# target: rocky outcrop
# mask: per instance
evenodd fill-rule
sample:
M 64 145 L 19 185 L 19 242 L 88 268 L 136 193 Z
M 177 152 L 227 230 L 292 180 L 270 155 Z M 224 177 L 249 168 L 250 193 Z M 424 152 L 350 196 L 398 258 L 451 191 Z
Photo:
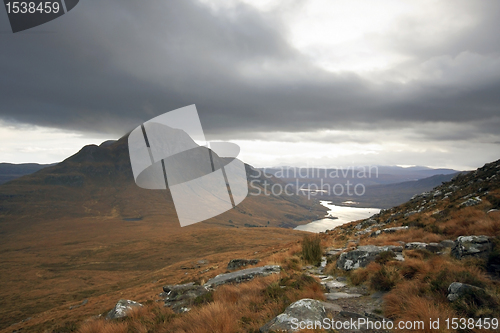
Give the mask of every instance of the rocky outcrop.
M 444 247 L 437 243 L 428 243 L 416 242 L 413 242 L 405 244 L 405 249 L 408 250 L 413 250 L 417 249 L 431 251 L 429 252 L 437 253 L 443 249 L 443 248 Z
M 271 274 L 279 273 L 282 268 L 278 265 L 269 265 L 267 266 L 251 268 L 224 274 L 220 274 L 206 282 L 205 285 L 206 287 L 211 288 L 221 285 L 231 283 L 238 283 L 250 280 L 257 276 L 267 276 Z
M 455 244 L 455 242 L 453 240 L 444 240 L 439 243 L 443 248 L 453 248 Z
M 233 259 L 228 263 L 227 268 L 227 270 L 235 270 L 245 266 L 252 265 L 256 265 L 261 260 L 255 259 Z
M 322 323 L 327 316 L 325 308 L 321 302 L 313 299 L 302 299 L 295 302 L 288 306 L 283 313 L 279 315 L 260 328 L 260 333 L 265 333 L 275 331 L 279 331 L 294 332 L 299 331 L 298 323 L 303 322 L 302 325 L 307 325 L 307 323 L 314 325 L 314 322 L 318 321 Z M 304 326 L 301 328 L 304 329 Z
M 481 236 L 459 236 L 455 242 L 455 244 L 451 251 L 451 255 L 458 259 L 470 258 L 473 257 L 487 259 L 492 249 L 492 244 L 490 241 L 489 237 L 483 235 Z
M 380 230 L 378 230 L 372 233 L 370 236 L 373 237 L 377 236 L 383 233 L 394 233 L 398 231 L 405 230 L 406 230 L 410 227 L 406 226 L 402 226 L 400 227 L 393 227 Z
M 107 314 L 106 319 L 109 320 L 121 318 L 126 317 L 135 309 L 143 307 L 143 305 L 139 303 L 134 301 L 121 299 L 117 303 L 113 309 Z
M 165 303 L 165 306 L 171 307 L 174 312 L 180 313 L 189 311 L 191 306 L 196 299 L 196 298 L 204 295 L 208 293 L 209 291 L 205 286 L 197 285 L 193 283 L 187 283 L 189 284 L 175 285 L 168 285 L 163 287 L 164 292 L 160 294 Z
M 448 294 L 447 299 L 451 302 L 455 301 L 456 300 L 467 293 L 472 292 L 476 292 L 483 289 L 478 287 L 467 284 L 456 282 L 454 282 L 449 285 L 448 290 Z
M 482 200 L 478 197 L 477 196 L 473 198 L 470 198 L 460 204 L 460 206 L 467 207 L 474 206 L 480 204 Z
M 366 267 L 370 263 L 374 261 L 380 253 L 388 251 L 393 252 L 394 256 L 397 260 L 404 260 L 401 253 L 404 247 L 400 246 L 381 246 L 368 245 L 364 246 L 358 246 L 358 248 L 352 251 L 342 253 L 337 261 L 337 268 L 348 271 L 362 267 Z

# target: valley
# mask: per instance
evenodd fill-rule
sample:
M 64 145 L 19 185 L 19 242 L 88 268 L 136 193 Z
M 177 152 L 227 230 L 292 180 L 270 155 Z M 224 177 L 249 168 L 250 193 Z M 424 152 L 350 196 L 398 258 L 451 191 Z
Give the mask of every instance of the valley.
M 335 209 L 356 210 L 389 192 L 400 196 L 413 190 L 412 200 L 394 208 L 355 215 L 338 216 L 342 226 L 321 229 L 321 243 L 327 254 L 329 264 L 321 269 L 332 278 L 346 276 L 348 282 L 355 285 L 371 278 L 356 278 L 356 272 L 346 274 L 334 267 L 339 255 L 365 245 L 395 246 L 401 242 L 437 242 L 463 235 L 481 233 L 496 238 L 499 229 L 497 213 L 485 213 L 498 208 L 498 182 L 495 169 L 487 168 L 487 178 L 469 173 L 439 176 L 404 183 L 372 185 L 380 189 L 363 203 L 361 197 L 350 203 L 348 198 L 331 198 L 331 204 L 321 204 L 320 198 L 304 195 L 250 195 L 237 207 L 204 222 L 181 228 L 177 220 L 173 203 L 168 191 L 149 191 L 138 188 L 133 182 L 125 143 L 123 138 L 110 144 L 86 147 L 60 164 L 48 167 L 0 186 L 0 248 L 2 285 L 0 289 L 0 328 L 2 332 L 77 332 L 88 319 L 97 325 L 119 299 L 130 299 L 145 304 L 153 311 L 172 311 L 167 308 L 154 310 L 162 286 L 194 282 L 201 285 L 218 274 L 227 272 L 227 264 L 231 259 L 244 258 L 260 260 L 260 264 L 276 264 L 285 267 L 279 276 L 303 279 L 300 274 L 310 275 L 319 280 L 317 269 L 309 265 L 299 250 L 304 237 L 311 233 L 299 230 L 306 224 L 323 218 L 330 208 L 335 218 Z M 280 298 L 258 318 L 253 318 L 247 327 L 259 327 L 300 295 L 322 299 L 320 286 L 315 286 L 317 280 L 307 280 L 308 291 L 302 294 L 292 293 L 286 298 Z M 263 174 L 246 165 L 248 179 L 257 180 L 256 186 L 263 186 L 263 180 L 283 187 L 287 184 L 282 179 Z M 454 185 L 442 185 L 433 191 L 415 196 L 415 191 L 445 180 L 449 177 Z M 462 201 L 481 196 L 481 204 L 470 208 L 462 208 Z M 471 215 L 483 221 L 476 229 L 467 226 Z M 186 323 L 180 314 L 172 314 L 180 328 Z M 338 303 L 359 310 L 360 303 L 356 306 L 346 301 Z M 369 295 L 373 288 L 366 284 L 362 290 Z M 398 232 L 392 234 L 383 232 L 392 228 Z M 360 222 L 344 223 L 355 219 L 365 219 Z M 204 311 L 202 306 L 192 311 Z M 248 311 L 241 303 L 241 311 Z M 257 277 L 255 284 L 262 286 Z M 124 321 L 119 327 L 129 325 Z

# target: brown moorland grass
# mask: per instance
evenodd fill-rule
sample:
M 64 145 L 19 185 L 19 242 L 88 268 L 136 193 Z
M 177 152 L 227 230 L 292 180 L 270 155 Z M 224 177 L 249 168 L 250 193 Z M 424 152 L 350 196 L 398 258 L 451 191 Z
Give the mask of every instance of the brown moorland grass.
M 375 245 L 379 246 L 394 245 L 400 245 L 399 241 L 402 241 L 406 243 L 415 241 L 428 243 L 433 242 L 439 242 L 447 237 L 437 234 L 418 228 L 409 228 L 408 230 L 387 234 L 382 234 L 376 238 L 364 237 L 360 240 L 360 245 Z
M 285 271 L 278 275 L 273 275 L 234 285 L 224 285 L 217 288 L 213 293 L 213 301 L 203 305 L 193 307 L 190 312 L 183 314 L 174 314 L 169 308 L 165 308 L 157 303 L 152 303 L 143 308 L 136 311 L 128 317 L 121 320 L 120 325 L 101 319 L 93 320 L 83 324 L 79 329 L 78 333 L 91 333 L 101 329 L 111 333 L 118 332 L 149 332 L 168 333 L 172 332 L 201 333 L 221 332 L 221 333 L 258 331 L 259 327 L 278 314 L 282 312 L 287 305 L 299 299 L 308 298 L 325 300 L 322 289 L 317 280 L 305 275 Z
M 488 214 L 484 211 L 473 207 L 466 207 L 452 213 L 449 220 L 441 224 L 444 233 L 449 237 L 455 238 L 462 235 L 473 235 L 500 236 L 500 226 L 498 214 Z
M 225 272 L 227 263 L 234 258 L 253 258 L 262 259 L 264 264 L 274 253 L 276 262 L 281 262 L 300 247 L 299 241 L 306 232 L 274 228 L 231 228 L 214 226 L 201 223 L 192 227 L 167 229 L 169 224 L 162 220 L 148 219 L 137 222 L 125 222 L 120 219 L 84 219 L 46 222 L 33 226 L 30 232 L 13 235 L 7 242 L 0 244 L 2 286 L 0 288 L 0 331 L 10 332 L 14 329 L 23 329 L 30 332 L 63 331 L 88 318 L 109 311 L 120 298 L 132 299 L 143 303 L 149 300 L 155 300 L 163 285 L 194 281 L 206 281 L 217 274 Z M 68 307 L 80 305 L 85 298 L 89 301 L 86 305 L 70 310 Z M 198 265 L 200 259 L 209 260 L 207 265 Z M 18 323 L 30 316 L 30 321 Z M 282 252 L 285 247 L 291 250 Z

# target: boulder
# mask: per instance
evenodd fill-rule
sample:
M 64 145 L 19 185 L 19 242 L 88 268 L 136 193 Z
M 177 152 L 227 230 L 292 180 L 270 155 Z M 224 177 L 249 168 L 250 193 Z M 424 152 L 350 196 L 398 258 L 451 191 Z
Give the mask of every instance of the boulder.
M 431 252 L 436 253 L 442 250 L 443 247 L 440 244 L 436 243 L 428 243 L 430 244 L 419 242 L 413 242 L 405 244 L 405 249 L 408 250 L 413 250 L 417 249 L 430 251 Z
M 362 294 L 352 293 L 338 292 L 334 292 L 332 293 L 326 293 L 325 296 L 327 299 L 327 300 L 331 301 L 340 299 L 351 298 L 358 298 L 362 296 Z
M 248 265 L 255 265 L 261 260 L 255 259 L 233 259 L 228 263 L 227 268 L 227 270 L 235 270 Z
M 473 197 L 475 198 L 470 198 L 460 204 L 460 206 L 468 207 L 472 206 L 477 205 L 483 201 L 478 197 Z
M 128 316 L 132 310 L 143 307 L 143 305 L 139 303 L 134 301 L 121 299 L 117 303 L 114 308 L 110 311 L 108 313 L 106 317 L 107 320 L 109 320 L 121 318 Z
M 288 306 L 283 313 L 279 315 L 260 328 L 260 333 L 265 333 L 275 331 L 279 331 L 294 332 L 299 331 L 297 323 L 302 322 L 309 323 L 309 325 L 314 325 L 314 323 L 318 321 L 322 323 L 327 316 L 325 308 L 321 302 L 313 299 L 302 299 L 295 302 Z
M 373 237 L 380 235 L 382 233 L 394 233 L 398 231 L 405 230 L 406 230 L 410 227 L 406 226 L 402 226 L 400 227 L 393 227 L 380 230 L 378 230 L 372 233 L 370 236 Z
M 378 224 L 376 220 L 372 219 L 369 219 L 365 220 L 356 225 L 355 229 L 356 228 L 358 230 L 363 229 L 370 226 L 376 225 Z
M 163 289 L 164 293 L 169 293 L 174 290 L 180 290 L 188 288 L 195 285 L 194 281 L 189 283 L 176 285 L 169 285 L 163 286 Z M 160 295 L 162 295 L 161 293 Z
M 160 294 L 165 303 L 165 306 L 171 307 L 174 312 L 179 313 L 185 312 L 189 311 L 191 306 L 196 298 L 204 295 L 210 291 L 204 286 L 196 285 L 193 283 L 187 283 L 189 284 L 175 285 L 168 285 L 163 287 L 164 292 Z
M 402 246 L 381 246 L 367 245 L 365 246 L 358 246 L 358 248 L 352 251 L 342 253 L 337 261 L 337 268 L 348 271 L 354 269 L 365 267 L 376 259 L 377 255 L 382 252 L 391 251 L 397 257 L 399 253 L 399 261 L 402 258 L 401 253 L 403 249 Z
M 451 251 L 451 255 L 458 259 L 461 259 L 475 257 L 480 258 L 487 259 L 492 249 L 492 244 L 487 236 L 481 235 L 483 236 L 459 236 L 455 242 L 455 244 Z
M 453 248 L 455 244 L 456 243 L 452 240 L 444 240 L 440 242 L 440 245 L 444 248 Z
M 456 282 L 454 282 L 449 285 L 448 290 L 448 294 L 447 299 L 451 302 L 455 301 L 457 299 L 462 296 L 466 293 L 472 291 L 472 292 L 482 290 L 481 288 L 467 284 Z
M 267 276 L 271 274 L 279 273 L 282 268 L 278 265 L 267 265 L 267 266 L 251 268 L 246 269 L 229 273 L 220 274 L 206 282 L 205 285 L 206 287 L 211 288 L 221 285 L 231 283 L 238 283 L 250 280 L 257 276 Z

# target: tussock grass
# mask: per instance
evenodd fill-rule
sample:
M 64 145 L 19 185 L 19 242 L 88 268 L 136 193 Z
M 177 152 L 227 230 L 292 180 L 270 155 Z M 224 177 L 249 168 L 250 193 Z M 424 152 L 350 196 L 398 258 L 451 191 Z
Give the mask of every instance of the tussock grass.
M 255 279 L 244 283 L 220 286 L 213 291 L 212 297 L 201 303 L 192 307 L 190 312 L 182 314 L 174 314 L 170 308 L 163 307 L 161 303 L 151 302 L 144 307 L 135 311 L 127 318 L 113 322 L 100 319 L 86 323 L 80 327 L 78 333 L 105 332 L 113 333 L 118 332 L 203 333 L 255 332 L 270 319 L 279 314 L 291 303 L 299 299 L 308 298 L 325 300 L 322 288 L 318 280 L 308 275 L 289 269 L 277 274 Z M 297 256 L 285 260 L 286 262 L 291 260 L 298 261 Z
M 312 265 L 317 265 L 321 262 L 322 252 L 321 239 L 319 235 L 311 235 L 303 238 L 302 243 L 302 254 L 303 260 L 307 263 L 314 264 Z
M 85 323 L 79 328 L 78 333 L 128 333 L 128 327 L 127 323 L 123 322 L 117 322 L 119 323 L 114 322 L 110 323 L 103 320 L 93 320 Z

